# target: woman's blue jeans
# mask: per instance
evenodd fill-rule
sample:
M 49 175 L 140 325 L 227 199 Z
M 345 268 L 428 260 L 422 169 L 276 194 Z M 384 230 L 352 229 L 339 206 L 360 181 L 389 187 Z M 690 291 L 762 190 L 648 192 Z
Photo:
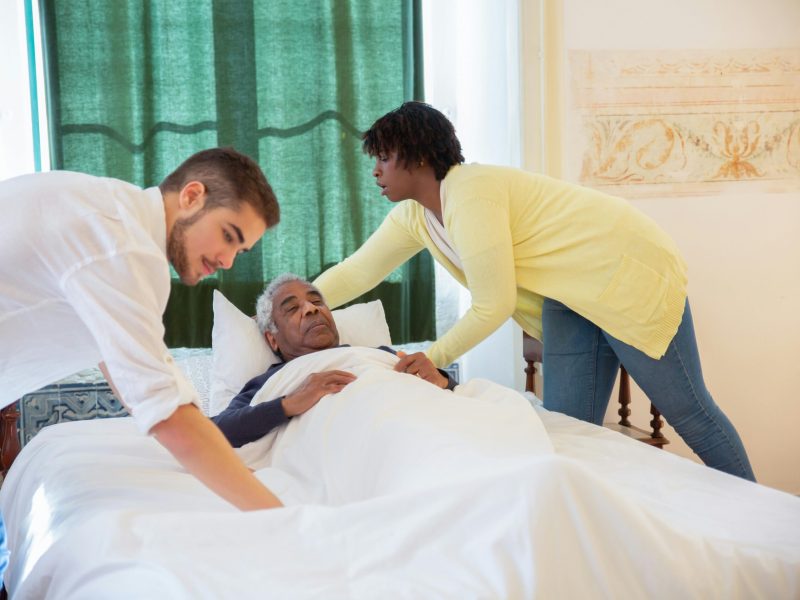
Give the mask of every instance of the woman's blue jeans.
M 618 340 L 559 302 L 546 298 L 543 308 L 543 400 L 545 408 L 600 425 L 604 418 L 620 362 L 666 420 L 705 464 L 716 469 L 754 481 L 754 475 L 745 450 L 737 431 L 713 400 L 704 382 L 690 309 L 687 301 L 681 323 L 664 356 L 657 361 L 633 347 Z

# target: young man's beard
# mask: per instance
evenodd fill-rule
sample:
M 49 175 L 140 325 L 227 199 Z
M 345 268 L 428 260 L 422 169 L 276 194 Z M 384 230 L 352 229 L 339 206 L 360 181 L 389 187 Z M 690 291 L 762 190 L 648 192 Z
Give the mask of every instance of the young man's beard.
M 186 250 L 186 230 L 196 222 L 202 216 L 206 209 L 205 208 L 190 217 L 178 219 L 174 223 L 167 242 L 167 257 L 183 283 L 191 285 L 198 282 L 189 278 L 193 273 L 186 273 L 189 268 Z

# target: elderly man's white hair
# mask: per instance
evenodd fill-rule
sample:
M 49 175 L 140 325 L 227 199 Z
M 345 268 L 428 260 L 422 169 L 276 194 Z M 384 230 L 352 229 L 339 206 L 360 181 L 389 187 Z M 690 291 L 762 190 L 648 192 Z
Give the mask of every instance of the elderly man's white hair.
M 267 286 L 264 291 L 258 298 L 256 304 L 256 320 L 260 331 L 263 334 L 268 331 L 273 334 L 277 333 L 277 328 L 273 316 L 273 303 L 274 297 L 278 290 L 285 284 L 290 282 L 297 281 L 311 286 L 316 292 L 320 291 L 307 280 L 299 276 L 292 273 L 285 273 L 273 279 Z

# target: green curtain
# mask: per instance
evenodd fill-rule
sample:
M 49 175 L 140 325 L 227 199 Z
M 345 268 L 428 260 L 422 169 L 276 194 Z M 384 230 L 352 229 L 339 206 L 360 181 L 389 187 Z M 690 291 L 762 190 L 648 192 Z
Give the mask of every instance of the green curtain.
M 313 278 L 357 249 L 382 220 L 392 206 L 380 197 L 371 175 L 371 161 L 361 152 L 360 133 L 378 117 L 407 99 L 422 98 L 420 0 L 147 0 L 111 2 L 104 0 L 41 0 L 41 8 L 49 114 L 52 167 L 118 178 L 146 187 L 155 185 L 191 153 L 207 147 L 230 145 L 254 158 L 262 166 L 278 197 L 282 214 L 281 223 L 266 234 L 255 250 L 240 257 L 232 270 L 220 273 L 191 289 L 175 280 L 165 318 L 169 346 L 210 346 L 212 290 L 219 289 L 245 312 L 253 313 L 255 298 L 269 279 L 286 271 Z M 433 266 L 427 251 L 394 272 L 383 284 L 357 301 L 382 298 L 395 343 L 433 338 L 435 334 Z

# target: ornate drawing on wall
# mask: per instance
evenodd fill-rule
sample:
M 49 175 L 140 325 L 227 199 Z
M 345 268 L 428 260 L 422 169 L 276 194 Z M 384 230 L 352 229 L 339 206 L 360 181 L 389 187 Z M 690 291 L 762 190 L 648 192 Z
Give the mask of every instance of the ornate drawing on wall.
M 800 48 L 775 50 L 695 51 L 571 51 L 569 55 L 571 88 L 567 127 L 573 163 L 567 165 L 568 177 L 586 185 L 633 198 L 667 193 L 671 195 L 703 194 L 731 186 L 757 185 L 762 192 L 800 190 Z

